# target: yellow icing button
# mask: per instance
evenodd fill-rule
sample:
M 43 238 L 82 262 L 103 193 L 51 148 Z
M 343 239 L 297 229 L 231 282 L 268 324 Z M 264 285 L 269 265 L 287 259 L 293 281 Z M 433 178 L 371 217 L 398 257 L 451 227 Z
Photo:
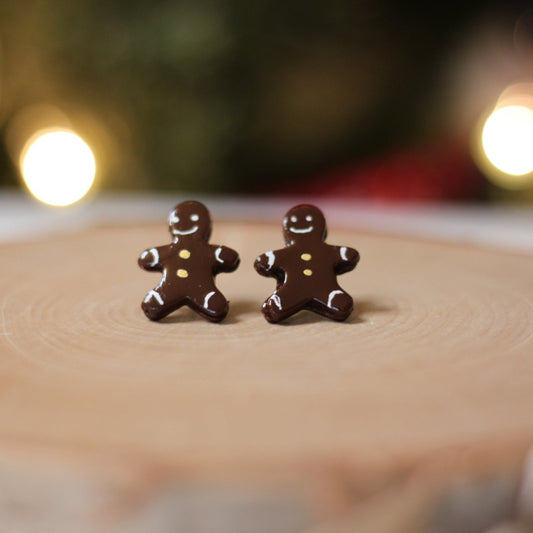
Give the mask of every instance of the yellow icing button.
M 311 276 L 312 274 L 312 270 L 310 269 L 305 269 L 303 272 L 303 274 L 307 276 Z
M 303 253 L 301 256 L 301 259 L 305 261 L 307 261 L 311 260 L 312 257 L 311 254 L 307 253 Z
M 186 249 L 181 249 L 179 253 L 179 257 L 184 259 L 188 259 L 191 255 L 190 251 Z
M 178 277 L 183 278 L 187 278 L 188 276 L 189 275 L 187 270 L 183 269 L 178 269 L 177 274 Z

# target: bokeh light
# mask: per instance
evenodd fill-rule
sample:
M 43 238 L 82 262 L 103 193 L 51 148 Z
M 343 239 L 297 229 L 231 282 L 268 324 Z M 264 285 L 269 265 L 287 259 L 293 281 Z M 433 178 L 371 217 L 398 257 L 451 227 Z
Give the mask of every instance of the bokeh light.
M 522 105 L 507 105 L 495 109 L 487 119 L 483 127 L 481 137 L 482 148 L 487 159 L 499 172 L 490 172 L 488 177 L 496 184 L 509 189 L 516 189 L 528 186 L 533 180 L 533 109 Z
M 94 182 L 96 167 L 95 159 L 93 153 L 85 141 L 73 132 L 64 130 L 46 130 L 38 132 L 27 141 L 20 157 L 20 168 L 25 183 L 29 190 L 36 198 L 45 203 L 57 206 L 66 206 L 79 200 L 87 194 Z

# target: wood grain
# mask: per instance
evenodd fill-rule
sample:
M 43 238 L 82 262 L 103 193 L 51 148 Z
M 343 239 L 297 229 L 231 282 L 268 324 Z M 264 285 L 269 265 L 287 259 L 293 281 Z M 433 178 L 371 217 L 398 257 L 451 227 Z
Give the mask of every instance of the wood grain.
M 106 227 L 29 243 L 1 246 L 0 283 L 0 471 L 43 477 L 64 476 L 70 493 L 73 482 L 84 484 L 79 497 L 84 509 L 102 509 L 101 486 L 113 486 L 113 508 L 122 508 L 116 501 L 117 487 L 127 510 L 165 483 L 206 483 L 226 487 L 244 486 L 271 496 L 273 487 L 281 502 L 294 501 L 288 521 L 270 531 L 302 531 L 320 517 L 330 517 L 351 504 L 356 496 L 388 486 L 413 468 L 425 472 L 448 456 L 454 466 L 436 477 L 500 462 L 517 467 L 533 437 L 533 258 L 473 248 L 359 233 L 338 228 L 330 229 L 329 243 L 356 247 L 362 255 L 358 269 L 339 278 L 341 284 L 356 299 L 356 309 L 348 323 L 335 323 L 306 312 L 280 325 L 267 324 L 260 312 L 261 303 L 273 289 L 274 281 L 257 276 L 251 265 L 258 254 L 282 245 L 280 227 L 229 222 L 216 224 L 211 242 L 230 246 L 241 253 L 241 266 L 235 274 L 221 274 L 216 281 L 231 303 L 227 321 L 212 325 L 184 308 L 157 324 L 147 320 L 139 307 L 143 297 L 159 280 L 158 275 L 141 271 L 135 263 L 140 250 L 168 242 L 164 225 L 139 227 Z

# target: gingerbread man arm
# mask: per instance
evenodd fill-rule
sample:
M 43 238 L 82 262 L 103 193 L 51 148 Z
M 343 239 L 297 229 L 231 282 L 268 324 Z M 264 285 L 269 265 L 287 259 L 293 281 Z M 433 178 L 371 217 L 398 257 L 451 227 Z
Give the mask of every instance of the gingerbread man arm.
M 162 246 L 160 247 L 154 247 L 144 250 L 140 255 L 138 261 L 139 266 L 144 269 L 150 271 L 162 271 L 163 267 L 161 263 L 162 258 L 166 256 L 166 252 L 169 246 Z
M 257 257 L 254 263 L 254 267 L 259 274 L 264 276 L 271 277 L 276 277 L 280 270 L 279 258 L 282 253 L 282 250 L 278 250 L 274 251 L 268 251 L 261 255 Z
M 359 261 L 360 257 L 358 251 L 352 248 L 343 246 L 334 246 L 337 258 L 335 265 L 335 274 L 341 274 L 353 270 Z
M 236 251 L 228 247 L 224 246 L 217 246 L 214 251 L 216 262 L 216 271 L 223 272 L 232 272 L 236 270 L 239 265 L 240 261 L 240 257 Z

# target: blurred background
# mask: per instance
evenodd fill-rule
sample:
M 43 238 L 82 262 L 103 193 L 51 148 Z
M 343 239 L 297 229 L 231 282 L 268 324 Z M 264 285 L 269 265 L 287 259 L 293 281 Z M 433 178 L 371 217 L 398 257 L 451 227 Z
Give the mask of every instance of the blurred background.
M 61 228 L 69 230 L 87 221 L 93 223 L 157 220 L 165 236 L 164 218 L 172 205 L 185 197 L 218 199 L 207 203 L 215 217 L 276 220 L 298 200 L 319 197 L 331 224 L 486 245 L 533 254 L 533 46 L 533 0 L 406 1 L 378 0 L 0 0 L 0 242 Z M 256 531 L 266 512 L 282 531 L 295 531 L 292 520 L 314 519 L 329 506 L 354 507 L 354 524 L 335 531 L 427 531 L 421 524 L 438 533 L 524 533 L 533 531 L 533 450 L 524 467 L 514 463 L 500 472 L 469 480 L 462 476 L 472 465 L 493 463 L 461 446 L 447 451 L 432 471 L 433 456 L 423 458 L 420 470 L 391 468 L 391 476 L 373 473 L 354 479 L 334 459 L 318 489 L 328 495 L 309 519 L 299 501 L 289 508 L 285 493 L 243 497 L 241 485 L 235 493 L 206 491 L 183 469 L 184 483 L 168 489 L 154 507 L 149 501 L 132 523 L 131 532 L 149 523 L 152 531 L 168 531 L 184 517 L 194 524 L 217 523 L 218 531 Z M 37 471 L 0 481 L 7 498 L 0 498 L 0 523 L 13 516 L 13 524 L 42 522 L 57 514 L 72 532 L 80 527 L 79 516 L 99 516 L 94 511 L 107 498 L 122 510 L 132 509 L 159 481 L 139 476 L 140 490 L 115 494 L 109 486 L 58 481 L 59 491 L 50 490 L 54 481 Z M 41 381 L 46 364 L 18 353 L 16 321 L 22 321 L 19 331 L 32 331 L 52 354 L 59 345 L 40 323 L 40 318 L 51 315 L 62 335 L 84 331 L 81 321 L 61 323 L 62 292 L 42 299 L 28 280 L 22 290 L 15 281 L 1 303 L 4 345 Z M 18 369 L 11 379 L 5 371 L 5 410 L 22 409 L 15 426 L 22 436 L 40 412 L 38 392 L 26 398 L 18 389 Z M 120 286 L 101 314 L 112 328 L 122 320 Z M 97 286 L 95 301 L 80 299 L 80 316 L 89 318 L 107 294 Z M 58 414 L 51 424 L 54 444 L 69 434 L 68 419 Z M 487 287 L 487 294 L 520 300 L 517 283 L 508 287 Z M 470 394 L 455 387 L 466 403 L 457 424 L 478 427 L 482 422 L 468 419 Z M 436 471 L 461 478 L 444 496 Z M 493 384 L 496 398 L 503 394 L 494 368 L 487 364 L 486 383 Z M 81 263 L 89 252 L 83 243 L 65 253 Z M 487 299 L 488 327 L 497 323 L 497 303 Z M 503 447 L 501 463 L 513 461 L 520 454 Z M 517 392 L 529 376 L 517 365 Z M 85 405 L 68 406 L 82 411 L 72 419 L 83 426 Z M 67 265 L 61 258 L 48 291 Z M 65 384 L 64 371 L 52 363 L 46 372 L 55 372 Z M 136 255 L 116 269 L 136 269 Z M 18 448 L 20 441 L 5 432 L 3 440 Z M 114 469 L 120 447 L 108 449 Z M 27 315 L 14 305 L 27 297 Z M 462 293 L 456 304 L 468 310 L 469 302 Z M 86 354 L 102 358 L 92 341 Z M 62 386 L 58 380 L 49 390 L 53 399 Z M 65 243 L 35 253 L 57 253 Z M 505 436 L 490 435 L 496 450 Z M 161 436 L 185 430 L 161 427 Z M 134 246 L 138 240 L 137 229 L 129 233 Z M 110 329 L 94 339 L 112 338 Z M 96 268 L 98 281 L 108 274 Z M 85 457 L 86 447 L 72 453 Z M 509 280 L 516 270 L 510 262 Z
M 506 1 L 434 2 L 395 2 L 384 0 L 279 1 L 193 0 L 164 1 L 114 0 L 0 0 L 0 187 L 20 187 L 49 204 L 66 205 L 96 190 L 171 191 L 206 194 L 227 193 L 267 195 L 294 194 L 390 201 L 429 202 L 458 201 L 531 203 L 533 199 L 533 2 Z

